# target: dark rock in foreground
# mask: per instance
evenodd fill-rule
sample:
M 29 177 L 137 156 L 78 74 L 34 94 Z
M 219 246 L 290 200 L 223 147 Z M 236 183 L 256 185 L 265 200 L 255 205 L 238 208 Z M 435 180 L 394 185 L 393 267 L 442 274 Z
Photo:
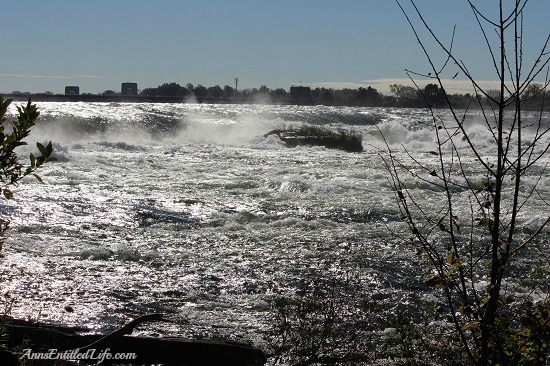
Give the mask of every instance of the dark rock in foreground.
M 134 327 L 145 321 L 162 321 L 162 314 L 151 314 L 139 318 L 106 336 L 101 335 L 77 334 L 85 329 L 46 325 L 8 318 L 6 323 L 8 334 L 6 345 L 9 349 L 30 349 L 34 353 L 48 353 L 50 349 L 55 349 L 58 355 L 64 352 L 77 352 L 82 355 L 92 351 L 95 356 L 105 351 L 112 355 L 119 354 L 136 354 L 136 359 L 116 360 L 116 364 L 137 364 L 141 365 L 160 364 L 199 365 L 243 365 L 265 365 L 266 357 L 262 351 L 247 344 L 226 341 L 208 340 L 194 340 L 171 337 L 152 338 L 148 337 L 136 337 L 125 335 L 131 332 Z M 8 351 L 3 351 L 0 355 L 0 365 L 19 365 L 18 356 Z M 95 363 L 97 360 L 85 360 Z

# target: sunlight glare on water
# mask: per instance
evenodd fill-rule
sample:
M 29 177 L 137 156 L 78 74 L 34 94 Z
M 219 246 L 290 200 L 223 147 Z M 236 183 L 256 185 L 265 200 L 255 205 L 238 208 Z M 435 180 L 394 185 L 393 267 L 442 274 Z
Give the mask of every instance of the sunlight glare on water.
M 414 291 L 420 269 L 410 259 L 412 250 L 388 233 L 387 225 L 402 225 L 379 153 L 384 146 L 377 129 L 383 132 L 392 147 L 404 146 L 414 152 L 417 159 L 430 163 L 437 145 L 429 126 L 429 116 L 422 110 L 309 106 L 77 103 L 40 103 L 41 121 L 30 137 L 42 141 L 54 141 L 58 162 L 47 164 L 41 172 L 45 186 L 28 179 L 16 189 L 15 199 L 2 206 L 12 221 L 2 268 L 2 286 L 16 298 L 13 315 L 59 323 L 83 325 L 103 331 L 146 312 L 166 312 L 176 322 L 154 326 L 149 332 L 197 337 L 218 336 L 253 339 L 267 326 L 271 298 L 280 294 L 296 292 L 314 277 L 360 268 L 370 291 Z M 305 123 L 321 125 L 334 129 L 353 129 L 363 135 L 364 153 L 350 153 L 318 147 L 287 148 L 275 136 L 262 137 L 271 130 Z M 532 220 L 540 219 L 546 207 L 533 207 Z M 489 140 L 480 137 L 480 151 L 490 151 Z M 429 188 L 418 185 L 416 189 L 425 190 L 428 203 Z M 64 312 L 64 305 L 70 305 L 75 312 Z M 548 194 L 547 183 L 541 189 Z M 473 120 L 471 129 L 479 128 Z

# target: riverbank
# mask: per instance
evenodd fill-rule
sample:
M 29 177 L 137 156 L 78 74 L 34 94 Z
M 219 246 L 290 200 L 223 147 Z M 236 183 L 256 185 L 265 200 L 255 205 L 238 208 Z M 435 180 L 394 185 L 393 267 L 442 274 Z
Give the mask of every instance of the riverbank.
M 425 104 L 404 104 L 395 105 L 389 102 L 370 105 L 357 105 L 353 103 L 337 102 L 331 103 L 327 103 L 313 99 L 305 101 L 288 98 L 278 99 L 247 97 L 239 98 L 229 98 L 221 97 L 217 98 L 209 97 L 170 96 L 116 95 L 105 95 L 89 94 L 71 95 L 36 93 L 38 94 L 21 93 L 23 94 L 0 94 L 6 99 L 12 99 L 17 102 L 26 102 L 30 97 L 33 102 L 74 102 L 97 103 L 173 103 L 191 104 L 195 103 L 202 104 L 233 104 L 237 105 L 244 104 L 273 105 L 320 105 L 340 107 L 355 107 L 359 106 L 368 107 L 377 107 L 392 108 L 396 107 L 408 109 L 425 108 Z M 525 103 L 523 109 L 526 111 L 540 111 L 541 107 L 536 103 Z M 455 101 L 453 104 L 458 109 L 466 107 L 467 103 L 460 103 Z M 447 104 L 435 105 L 434 109 L 447 109 Z M 477 110 L 480 109 L 479 105 L 470 105 L 469 108 Z M 483 108 L 487 110 L 491 109 L 490 104 L 484 104 Z M 543 109 L 548 111 L 548 106 Z
M 149 96 L 109 95 L 96 95 L 92 94 L 70 95 L 64 95 L 58 94 L 54 95 L 48 94 L 4 94 L 4 99 L 12 99 L 15 101 L 27 101 L 30 97 L 33 102 L 95 102 L 118 103 L 200 103 L 223 104 L 249 104 L 255 102 L 247 98 L 233 98 L 229 99 L 223 98 L 193 98 L 177 96 Z M 274 104 L 293 104 L 289 102 L 287 103 L 271 103 Z

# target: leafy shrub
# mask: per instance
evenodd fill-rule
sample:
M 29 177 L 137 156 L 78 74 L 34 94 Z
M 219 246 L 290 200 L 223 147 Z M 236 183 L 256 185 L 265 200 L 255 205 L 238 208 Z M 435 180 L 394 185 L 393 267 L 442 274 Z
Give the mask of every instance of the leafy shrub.
M 38 181 L 42 182 L 41 177 L 34 172 L 46 162 L 56 160 L 51 156 L 53 151 L 52 143 L 50 141 L 45 147 L 42 143 L 37 143 L 38 154 L 31 153 L 29 156 L 29 164 L 22 164 L 16 150 L 18 147 L 26 145 L 25 139 L 29 136 L 32 127 L 35 126 L 39 113 L 36 105 L 31 104 L 30 98 L 26 106 L 17 107 L 18 114 L 17 119 L 9 122 L 5 116 L 12 101 L 11 99 L 5 101 L 0 96 L 0 195 L 9 200 L 13 198 L 13 193 L 10 188 L 16 185 L 20 180 L 29 175 L 33 175 Z M 7 218 L 0 217 L 0 235 L 7 230 L 9 223 Z M 0 236 L 0 252 L 4 242 L 4 238 Z

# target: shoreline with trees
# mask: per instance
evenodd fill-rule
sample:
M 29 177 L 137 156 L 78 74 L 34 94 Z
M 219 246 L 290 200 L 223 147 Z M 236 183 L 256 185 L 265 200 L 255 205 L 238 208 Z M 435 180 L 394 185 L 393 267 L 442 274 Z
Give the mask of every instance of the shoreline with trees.
M 303 94 L 298 97 L 292 93 L 293 86 L 289 91 L 282 88 L 271 89 L 264 85 L 257 88 L 237 90 L 227 84 L 222 88 L 218 85 L 207 87 L 199 84 L 195 86 L 189 83 L 183 86 L 175 82 L 161 84 L 154 88 L 146 88 L 140 91 L 138 95 L 123 95 L 113 90 L 107 90 L 98 94 L 85 93 L 76 95 L 53 94 L 52 92 L 34 93 L 15 91 L 9 94 L 4 94 L 4 97 L 18 101 L 26 101 L 30 96 L 34 102 L 85 102 L 156 103 L 202 103 L 225 104 L 263 104 L 286 105 L 315 105 L 361 107 L 425 108 L 427 100 L 433 108 L 442 109 L 447 108 L 449 103 L 456 109 L 475 108 L 492 109 L 494 106 L 490 98 L 484 97 L 478 101 L 478 96 L 469 93 L 463 94 L 446 94 L 438 84 L 429 84 L 420 90 L 414 87 L 397 84 L 390 85 L 390 94 L 384 94 L 372 87 L 353 89 L 344 89 L 297 87 L 309 91 L 309 97 L 304 98 Z M 550 105 L 543 105 L 544 100 L 550 98 L 549 91 L 544 89 L 542 84 L 532 83 L 523 92 L 522 97 L 524 110 L 539 110 L 550 111 Z M 487 94 L 498 100 L 499 90 L 489 90 Z

